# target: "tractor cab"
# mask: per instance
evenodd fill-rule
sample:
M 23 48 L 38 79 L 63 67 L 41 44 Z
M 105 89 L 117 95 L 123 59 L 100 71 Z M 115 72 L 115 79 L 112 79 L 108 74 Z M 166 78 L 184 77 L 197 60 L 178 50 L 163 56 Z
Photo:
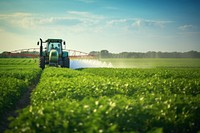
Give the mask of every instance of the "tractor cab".
M 52 49 L 53 51 L 53 49 L 57 51 L 60 56 L 62 53 L 62 40 L 58 39 L 49 39 L 47 40 L 46 40 L 48 47 L 47 45 L 47 49 L 48 55 Z
M 62 46 L 66 44 L 65 43 L 62 39 L 47 39 L 47 40 L 43 42 L 41 38 L 39 43 L 38 41 L 38 46 L 40 43 L 40 68 L 44 69 L 45 68 L 45 64 L 48 64 L 50 66 L 58 66 L 65 67 L 69 68 L 69 61 L 68 52 L 65 50 L 63 50 Z M 46 46 L 44 52 L 43 49 L 43 43 L 46 43 Z
M 49 52 L 53 49 L 57 50 L 60 55 L 61 53 L 61 44 L 57 43 L 50 43 L 48 47 L 48 52 Z

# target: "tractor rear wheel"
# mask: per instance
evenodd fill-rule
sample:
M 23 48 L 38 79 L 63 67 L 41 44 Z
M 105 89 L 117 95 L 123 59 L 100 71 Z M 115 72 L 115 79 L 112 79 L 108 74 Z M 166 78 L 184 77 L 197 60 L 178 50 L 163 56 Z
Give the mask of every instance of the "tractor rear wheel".
M 42 55 L 42 57 L 40 57 L 39 67 L 43 69 L 45 68 L 45 59 Z
M 68 57 L 64 57 L 63 60 L 63 67 L 70 68 L 70 61 Z

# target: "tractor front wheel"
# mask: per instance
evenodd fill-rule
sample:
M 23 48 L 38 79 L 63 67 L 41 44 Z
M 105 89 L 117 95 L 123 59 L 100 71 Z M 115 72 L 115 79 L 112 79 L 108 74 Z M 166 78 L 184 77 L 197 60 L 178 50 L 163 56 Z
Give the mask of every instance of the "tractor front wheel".
M 66 58 L 63 58 L 63 67 L 70 68 L 70 61 L 68 57 L 64 57 Z
M 45 68 L 45 59 L 42 55 L 42 57 L 40 57 L 39 67 L 43 69 Z

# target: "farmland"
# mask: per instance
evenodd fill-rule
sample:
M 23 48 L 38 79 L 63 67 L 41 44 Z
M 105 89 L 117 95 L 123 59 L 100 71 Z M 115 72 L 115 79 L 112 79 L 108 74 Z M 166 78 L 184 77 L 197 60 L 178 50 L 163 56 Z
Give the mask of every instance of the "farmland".
M 200 59 L 198 58 L 123 58 L 125 59 L 121 58 L 103 58 L 105 59 L 101 59 L 101 61 L 108 62 L 108 63 L 111 62 L 114 67 L 121 68 L 199 68 L 200 66 Z
M 37 61 L 26 59 L 0 59 L 1 73 L 1 84 L 4 83 L 1 87 L 1 91 L 8 99 L 14 97 L 3 93 L 11 89 L 9 93 L 15 91 L 19 91 L 20 96 L 41 73 L 41 77 L 38 84 L 31 94 L 31 102 L 29 106 L 19 111 L 17 118 L 11 118 L 10 128 L 5 132 L 93 132 L 146 132 L 150 131 L 161 132 L 195 132 L 200 131 L 200 66 L 197 61 L 186 59 L 189 63 L 179 61 L 177 60 L 172 63 L 163 61 L 163 68 L 159 62 L 153 61 L 154 64 L 160 64 L 151 68 L 88 68 L 75 70 L 64 68 L 47 67 L 42 72 L 37 66 Z M 3 98 L 1 103 L 4 103 L 1 109 L 4 113 L 4 108 L 12 102 Z M 190 65 L 192 61 L 194 68 Z M 18 92 L 16 96 L 19 100 Z
M 37 64 L 35 60 L 29 59 L 1 59 L 0 62 L 0 79 L 1 77 L 0 84 L 1 84 L 0 89 L 0 119 L 3 119 L 3 116 L 7 115 L 7 112 L 15 108 L 16 104 L 25 92 L 27 92 L 28 87 L 34 84 L 38 78 L 39 74 L 40 76 L 41 71 L 37 66 Z M 4 123 L 2 120 L 0 123 Z

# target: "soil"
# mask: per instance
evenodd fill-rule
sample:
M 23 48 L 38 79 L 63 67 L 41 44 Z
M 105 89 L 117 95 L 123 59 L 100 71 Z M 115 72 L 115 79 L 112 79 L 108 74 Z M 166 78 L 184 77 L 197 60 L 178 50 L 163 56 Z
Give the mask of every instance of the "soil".
M 3 114 L 4 115 L 2 119 L 1 117 L 0 124 L 0 133 L 2 133 L 7 129 L 9 128 L 10 121 L 7 119 L 10 117 L 14 117 L 15 119 L 18 115 L 17 110 L 23 109 L 24 108 L 28 106 L 29 104 L 30 106 L 30 100 L 31 92 L 35 89 L 37 84 L 38 84 L 40 77 L 38 77 L 34 84 L 30 86 L 29 87 L 26 92 L 22 95 L 21 99 L 16 103 L 15 107 L 14 107 L 8 111 Z

